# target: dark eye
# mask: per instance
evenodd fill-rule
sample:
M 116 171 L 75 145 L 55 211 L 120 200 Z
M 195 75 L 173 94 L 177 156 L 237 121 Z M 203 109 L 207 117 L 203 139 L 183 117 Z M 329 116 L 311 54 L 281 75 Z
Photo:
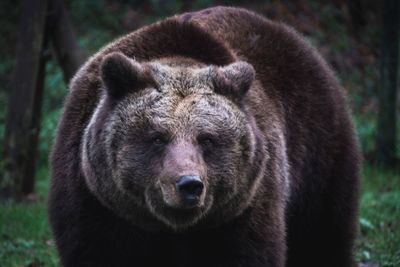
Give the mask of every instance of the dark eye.
M 201 146 L 206 147 L 210 147 L 214 145 L 215 145 L 216 142 L 215 141 L 212 137 L 208 136 L 201 136 L 198 138 L 198 142 Z
M 151 143 L 157 146 L 159 146 L 164 145 L 168 143 L 168 139 L 167 137 L 160 134 L 156 134 L 158 135 L 154 135 L 151 139 Z

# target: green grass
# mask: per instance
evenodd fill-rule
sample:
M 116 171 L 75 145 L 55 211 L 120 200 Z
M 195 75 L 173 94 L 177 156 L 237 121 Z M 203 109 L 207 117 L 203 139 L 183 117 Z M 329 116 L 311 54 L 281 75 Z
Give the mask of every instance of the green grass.
M 400 266 L 400 173 L 369 166 L 364 167 L 364 179 L 362 189 L 363 193 L 361 198 L 360 215 L 360 231 L 357 243 L 356 258 L 360 261 L 370 261 L 378 263 L 380 267 L 393 267 Z
M 41 169 L 38 173 L 38 180 L 36 184 L 36 190 L 37 194 L 34 201 L 21 203 L 9 202 L 0 204 L 0 267 L 21 267 L 58 266 L 58 259 L 54 244 L 52 240 L 47 219 L 47 215 L 46 206 L 48 186 L 47 171 Z
M 400 266 L 400 174 L 374 166 L 366 165 L 363 172 L 363 180 L 360 213 L 360 228 L 355 255 L 357 261 L 378 263 L 380 267 L 393 267 Z M 47 170 L 43 169 L 38 172 L 38 181 L 36 185 L 37 199 L 34 203 L 16 203 L 12 202 L 0 204 L 0 267 L 53 266 L 58 266 L 57 256 L 48 225 L 46 211 L 46 197 L 48 189 Z

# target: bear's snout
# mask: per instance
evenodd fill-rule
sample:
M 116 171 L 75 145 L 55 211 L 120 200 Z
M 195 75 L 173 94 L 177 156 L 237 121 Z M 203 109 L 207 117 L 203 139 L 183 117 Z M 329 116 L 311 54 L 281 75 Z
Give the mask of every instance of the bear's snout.
M 203 207 L 206 193 L 206 182 L 204 178 L 200 175 L 191 173 L 192 172 L 186 172 L 187 174 L 179 175 L 172 177 L 165 177 L 159 183 L 163 200 L 166 205 L 173 208 L 178 209 L 190 209 L 198 207 Z
M 164 159 L 164 163 L 160 172 L 159 181 L 164 202 L 169 206 L 175 208 L 182 208 L 187 209 L 189 208 L 200 207 L 204 204 L 204 200 L 206 192 L 207 179 L 205 174 L 204 163 L 198 150 L 192 143 L 180 141 L 171 144 L 166 151 Z
M 184 175 L 186 176 L 182 176 L 177 180 L 176 185 L 176 187 L 177 191 L 180 196 L 181 199 L 185 206 L 192 207 L 190 206 L 195 206 L 199 203 L 200 199 L 200 197 L 203 191 L 204 185 L 200 176 L 194 175 Z

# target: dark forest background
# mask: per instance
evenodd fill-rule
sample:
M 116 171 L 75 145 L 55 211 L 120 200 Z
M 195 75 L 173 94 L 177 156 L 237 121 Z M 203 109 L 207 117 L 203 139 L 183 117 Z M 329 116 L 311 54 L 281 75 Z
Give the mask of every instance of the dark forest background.
M 48 158 L 69 80 L 78 67 L 86 58 L 111 41 L 142 26 L 174 14 L 217 5 L 232 5 L 246 7 L 271 19 L 287 23 L 303 34 L 319 51 L 335 71 L 348 96 L 364 157 L 363 178 L 358 237 L 354 254 L 359 267 L 400 266 L 400 175 L 399 70 L 400 2 L 396 0 L 375 1 L 365 0 L 252 1 L 180 0 L 173 1 L 159 0 L 144 1 L 140 0 L 5 0 L 0 3 L 0 266 L 58 266 L 58 260 L 47 222 L 46 205 L 49 180 Z

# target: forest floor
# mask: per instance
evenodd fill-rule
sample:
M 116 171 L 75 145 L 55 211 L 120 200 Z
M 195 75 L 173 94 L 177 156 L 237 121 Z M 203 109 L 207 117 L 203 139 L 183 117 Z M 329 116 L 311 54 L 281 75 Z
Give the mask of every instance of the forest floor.
M 400 266 L 400 175 L 371 165 L 365 165 L 363 173 L 362 193 L 360 207 L 358 235 L 354 255 L 359 267 L 393 267 Z M 0 267 L 47 267 L 58 266 L 58 259 L 48 224 L 46 208 L 48 185 L 48 174 L 45 168 L 38 171 L 38 180 L 36 184 L 36 195 L 31 197 L 31 200 L 23 203 L 16 203 L 12 202 L 0 204 Z

